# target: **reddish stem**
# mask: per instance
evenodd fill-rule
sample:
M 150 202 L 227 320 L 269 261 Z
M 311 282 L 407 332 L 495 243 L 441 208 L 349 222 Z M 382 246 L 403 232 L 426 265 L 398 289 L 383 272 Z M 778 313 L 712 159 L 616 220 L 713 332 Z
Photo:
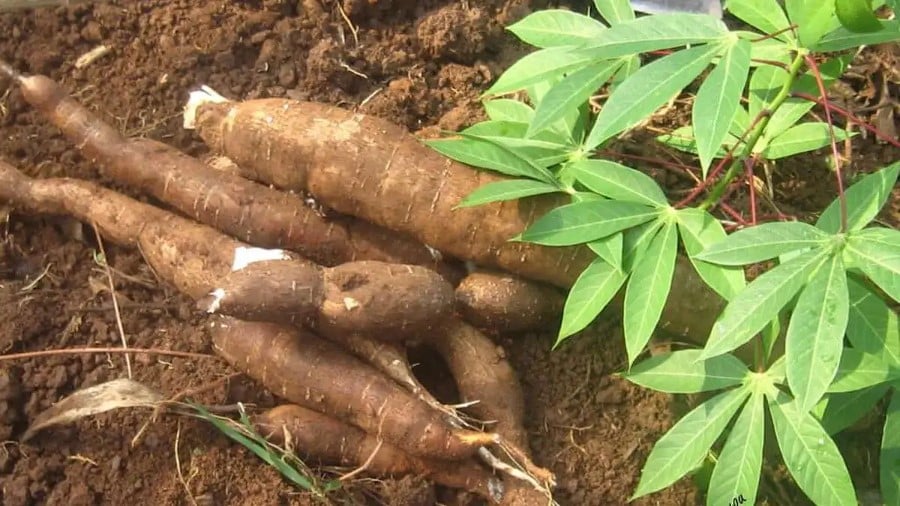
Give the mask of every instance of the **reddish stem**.
M 750 224 L 755 225 L 757 224 L 757 213 L 756 194 L 753 159 L 749 159 L 744 161 L 746 177 L 749 187 L 750 211 L 751 215 Z
M 881 140 L 894 146 L 900 148 L 900 142 L 897 140 L 886 135 L 876 128 L 870 125 L 856 116 L 851 112 L 833 103 L 805 93 L 799 92 L 795 92 L 791 94 L 795 97 L 811 101 L 824 108 L 832 110 L 845 117 L 850 122 L 867 130 Z

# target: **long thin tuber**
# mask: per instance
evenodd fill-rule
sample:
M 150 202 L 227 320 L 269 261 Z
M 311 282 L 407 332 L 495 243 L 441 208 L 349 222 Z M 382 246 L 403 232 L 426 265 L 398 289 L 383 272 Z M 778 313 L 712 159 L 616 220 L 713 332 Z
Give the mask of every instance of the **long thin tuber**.
M 532 330 L 543 330 L 559 324 L 566 298 L 557 288 L 528 280 L 503 272 L 487 270 L 481 270 L 472 273 L 463 279 L 456 288 L 457 308 L 465 320 L 480 328 L 499 333 L 508 333 Z
M 324 268 L 287 252 L 275 251 L 279 260 L 255 261 L 246 266 L 234 266 L 236 254 L 248 251 L 251 256 L 260 251 L 206 226 L 140 202 L 92 183 L 67 178 L 31 179 L 8 164 L 0 162 L 0 200 L 37 213 L 70 215 L 82 221 L 96 224 L 102 235 L 119 244 L 138 247 L 158 277 L 194 299 L 206 310 L 250 318 L 307 325 L 327 335 L 349 331 L 372 334 L 389 330 L 394 338 L 416 335 L 446 317 L 453 308 L 452 287 L 436 273 L 424 267 L 389 264 L 381 262 L 348 263 L 334 268 Z M 390 286 L 404 287 L 403 291 L 385 291 Z
M 125 137 L 71 97 L 55 82 L 44 76 L 22 76 L 6 65 L 0 67 L 0 72 L 15 78 L 27 102 L 37 109 L 110 178 L 145 192 L 199 221 L 239 239 L 264 248 L 282 248 L 295 251 L 320 264 L 329 266 L 362 259 L 427 266 L 441 272 L 454 282 L 459 275 L 459 270 L 444 263 L 428 247 L 400 234 L 369 224 L 348 224 L 348 219 L 323 219 L 299 197 L 261 185 L 227 171 L 218 171 L 166 144 L 150 139 Z
M 399 385 L 380 374 L 371 367 L 329 342 L 301 330 L 269 323 L 249 322 L 224 317 L 213 324 L 213 341 L 215 350 L 233 366 L 262 384 L 279 397 L 354 425 L 401 448 L 412 455 L 447 460 L 458 460 L 471 457 L 482 447 L 493 443 L 497 440 L 493 434 L 457 429 L 442 419 L 442 414 L 426 405 Z
M 499 502 L 503 494 L 503 482 L 472 460 L 452 462 L 414 457 L 392 444 L 381 441 L 357 428 L 330 417 L 295 404 L 285 404 L 252 417 L 251 421 L 258 432 L 275 444 L 284 446 L 289 444 L 301 458 L 315 460 L 319 465 L 366 466 L 366 473 L 379 477 L 388 476 L 416 475 L 424 477 L 444 486 L 471 491 L 494 503 Z

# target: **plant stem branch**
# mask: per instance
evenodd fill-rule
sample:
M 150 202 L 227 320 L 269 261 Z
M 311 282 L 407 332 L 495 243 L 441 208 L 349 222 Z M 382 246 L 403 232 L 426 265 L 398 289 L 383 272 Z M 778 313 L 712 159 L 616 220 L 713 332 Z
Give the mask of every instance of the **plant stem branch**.
M 767 107 L 759 113 L 761 117 L 752 132 L 740 156 L 735 157 L 724 176 L 718 181 L 704 201 L 697 207 L 706 210 L 714 206 L 722 196 L 728 186 L 743 166 L 743 161 L 751 155 L 753 149 L 765 131 L 773 113 L 790 97 L 791 88 L 798 73 L 804 62 L 804 54 L 798 53 L 793 60 L 788 70 L 788 76 L 780 91 Z

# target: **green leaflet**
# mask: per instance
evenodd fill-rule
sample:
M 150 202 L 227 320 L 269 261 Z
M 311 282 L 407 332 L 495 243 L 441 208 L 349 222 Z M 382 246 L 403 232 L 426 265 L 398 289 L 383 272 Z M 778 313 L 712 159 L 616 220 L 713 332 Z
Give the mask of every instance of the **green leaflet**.
M 623 244 L 624 240 L 622 231 L 589 243 L 588 247 L 601 258 L 617 269 L 622 270 Z
M 535 112 L 535 119 L 529 126 L 527 135 L 531 136 L 548 128 L 561 119 L 572 110 L 577 110 L 578 106 L 587 101 L 622 65 L 623 60 L 600 60 L 570 74 L 552 86 L 542 99 Z
M 746 404 L 730 432 L 712 474 L 707 496 L 707 505 L 712 506 L 724 504 L 731 504 L 734 498 L 742 497 L 746 504 L 755 505 L 762 465 L 763 444 L 765 429 L 765 399 L 762 394 L 754 393 Z
M 828 392 L 833 393 L 859 390 L 900 378 L 900 370 L 897 366 L 886 361 L 882 356 L 864 353 L 852 348 L 843 348 L 840 364 L 833 383 L 829 387 Z
M 873 220 L 884 205 L 893 189 L 900 171 L 900 162 L 896 162 L 891 165 L 871 174 L 865 176 L 845 191 L 848 219 L 848 231 L 860 230 Z M 816 223 L 817 227 L 828 233 L 835 234 L 840 231 L 840 205 L 839 200 L 835 199 L 820 216 Z
M 831 438 L 811 414 L 799 409 L 794 401 L 785 393 L 778 390 L 774 397 L 769 397 L 769 407 L 775 429 L 777 441 L 786 465 L 800 488 L 815 504 L 823 506 L 842 506 L 856 503 L 856 497 L 849 473 L 839 451 Z
M 483 105 L 488 118 L 492 121 L 507 121 L 527 124 L 531 122 L 534 116 L 534 110 L 528 105 L 522 101 L 510 99 L 494 99 L 484 101 Z
M 849 306 L 847 277 L 840 254 L 836 254 L 813 274 L 807 286 L 803 289 L 792 313 L 786 336 L 785 352 L 788 383 L 795 397 L 798 409 L 804 412 L 811 410 L 826 392 L 837 371 L 842 351 L 844 333 L 847 327 Z
M 654 219 L 659 214 L 659 210 L 631 202 L 605 200 L 580 202 L 555 208 L 545 214 L 529 227 L 518 239 L 523 241 L 552 246 L 566 246 L 586 243 L 596 240 Z
M 895 388 L 891 395 L 891 400 L 887 410 L 883 432 L 880 456 L 880 480 L 882 496 L 886 504 L 900 504 L 900 391 Z
M 726 0 L 725 9 L 737 17 L 765 34 L 771 34 L 779 32 L 778 39 L 790 40 L 794 37 L 790 30 L 786 30 L 790 25 L 783 9 L 777 0 Z
M 839 23 L 834 15 L 835 0 L 790 0 L 785 3 L 786 10 L 791 23 L 796 25 L 800 46 L 809 48 L 815 46 L 825 34 L 838 27 Z
M 702 178 L 706 179 L 710 164 L 728 135 L 731 124 L 740 106 L 740 101 L 750 68 L 750 42 L 744 39 L 735 38 L 714 68 L 703 82 L 696 96 L 692 110 L 692 123 L 702 170 Z
M 683 393 L 687 394 L 705 392 L 740 385 L 749 373 L 746 365 L 733 355 L 725 354 L 703 361 L 697 361 L 701 350 L 682 350 L 653 356 L 634 365 L 630 370 L 622 374 L 624 378 L 643 387 L 667 393 Z
M 900 231 L 879 227 L 872 227 L 851 235 L 848 240 L 846 252 L 855 260 L 855 264 L 880 288 L 890 297 L 896 301 L 900 301 Z
M 862 33 L 856 33 L 849 30 L 844 27 L 839 27 L 825 35 L 812 49 L 819 52 L 824 52 L 841 51 L 854 48 L 865 45 L 873 45 L 897 41 L 900 40 L 900 20 L 895 19 L 893 20 L 880 20 L 881 30 L 872 32 Z
M 731 300 L 715 323 L 701 358 L 707 358 L 728 352 L 742 345 L 767 326 L 794 297 L 807 282 L 809 274 L 825 261 L 829 252 L 823 249 L 807 252 L 766 272 L 757 278 Z
M 539 180 L 549 184 L 555 184 L 555 178 L 545 169 L 518 155 L 511 150 L 500 145 L 486 140 L 473 137 L 462 136 L 457 138 L 447 139 L 438 139 L 426 141 L 427 145 L 442 154 L 457 161 L 480 168 L 492 170 L 507 175 L 517 177 L 526 177 Z
M 664 49 L 676 48 L 689 44 L 699 44 L 719 41 L 728 36 L 727 27 L 719 20 L 707 15 L 673 13 L 639 17 L 629 22 L 623 22 L 612 26 L 588 44 L 580 47 L 579 51 L 598 59 L 607 59 Z
M 625 282 L 626 276 L 622 271 L 598 258 L 591 263 L 581 274 L 571 288 L 565 303 L 561 327 L 554 348 L 560 344 L 564 339 L 582 330 L 590 324 L 605 307 Z
M 630 0 L 594 0 L 595 7 L 603 18 L 611 25 L 615 25 L 626 22 L 631 21 L 635 19 L 635 14 L 631 6 Z
M 772 160 L 779 159 L 814 150 L 830 145 L 832 132 L 827 123 L 821 122 L 807 122 L 789 128 L 776 137 L 770 139 L 762 152 L 763 157 Z M 844 141 L 850 134 L 846 131 L 837 127 L 833 127 L 834 137 L 835 142 Z
M 585 149 L 593 149 L 609 139 L 643 120 L 676 95 L 705 69 L 722 47 L 716 44 L 708 44 L 678 51 L 654 61 L 640 68 L 613 91 L 598 115 L 585 143 Z M 619 26 L 623 27 L 633 25 L 637 21 Z
M 564 46 L 578 46 L 586 43 L 601 34 L 606 28 L 603 24 L 587 16 L 567 10 L 557 9 L 546 9 L 536 11 L 506 28 L 516 35 L 522 41 L 540 48 Z
M 825 246 L 830 237 L 817 228 L 802 222 L 771 222 L 760 225 L 742 229 L 729 235 L 725 240 L 715 243 L 697 256 L 701 260 L 715 264 L 736 266 L 747 265 L 771 259 L 791 251 Z
M 649 206 L 662 207 L 668 206 L 668 200 L 660 187 L 652 178 L 641 172 L 608 160 L 590 159 L 573 162 L 568 166 L 578 181 L 590 190 L 611 199 L 634 202 Z
M 713 244 L 726 239 L 727 235 L 719 222 L 710 214 L 704 210 L 693 208 L 684 208 L 678 210 L 676 217 L 678 223 L 680 236 L 686 252 L 695 269 L 702 279 L 721 296 L 726 300 L 733 298 L 746 284 L 743 268 L 738 267 L 722 266 L 700 260 L 697 255 Z
M 828 394 L 818 406 L 815 412 L 825 430 L 830 434 L 835 434 L 851 426 L 867 414 L 885 395 L 889 388 L 888 384 L 881 384 L 873 387 L 847 392 Z
M 874 14 L 871 0 L 835 0 L 835 12 L 842 26 L 848 30 L 857 33 L 876 32 L 882 28 L 878 18 Z
M 705 456 L 711 447 L 720 436 L 734 415 L 750 394 L 748 389 L 740 387 L 716 395 L 684 416 L 664 435 L 656 442 L 644 466 L 639 483 L 632 500 L 668 487 L 694 468 Z
M 575 51 L 573 47 L 562 46 L 543 49 L 530 53 L 517 61 L 505 70 L 490 88 L 486 91 L 485 95 L 499 95 L 516 91 L 553 79 L 557 78 L 567 72 L 601 59 L 593 55 Z
M 850 300 L 847 336 L 853 347 L 862 352 L 882 356 L 887 363 L 892 363 L 900 367 L 900 324 L 897 313 L 890 308 L 881 297 L 872 291 L 864 284 L 856 280 L 854 276 L 850 276 L 848 282 Z
M 675 223 L 664 223 L 661 229 L 649 244 L 645 253 L 634 266 L 626 289 L 624 307 L 624 333 L 629 365 L 633 364 L 648 342 L 660 318 L 671 288 L 677 250 L 677 229 Z
M 493 202 L 513 200 L 531 196 L 559 192 L 562 190 L 554 185 L 550 185 L 541 181 L 527 180 L 506 180 L 489 183 L 478 188 L 468 195 L 459 203 L 457 207 L 473 207 Z

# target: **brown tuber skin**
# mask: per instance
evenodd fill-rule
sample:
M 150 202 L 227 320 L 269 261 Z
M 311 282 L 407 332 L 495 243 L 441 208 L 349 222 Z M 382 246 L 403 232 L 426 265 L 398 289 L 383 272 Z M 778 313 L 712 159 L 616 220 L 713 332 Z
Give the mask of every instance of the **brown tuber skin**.
M 320 413 L 292 404 L 277 406 L 250 419 L 259 433 L 275 444 L 281 446 L 287 443 L 285 433 L 289 436 L 291 445 L 302 459 L 313 459 L 320 465 L 336 465 L 358 467 L 367 463 L 366 473 L 376 476 L 418 475 L 447 487 L 466 490 L 477 494 L 496 504 L 502 494 L 502 482 L 472 460 L 456 462 L 413 457 L 390 443 L 379 443 L 378 439 L 357 428 Z
M 294 322 L 309 325 L 327 335 L 350 331 L 398 339 L 419 334 L 449 315 L 453 307 L 453 288 L 435 272 L 420 266 L 401 266 L 379 262 L 350 263 L 334 268 L 325 268 L 286 253 L 286 260 L 256 262 L 238 271 L 232 271 L 232 263 L 236 249 L 248 246 L 211 228 L 142 203 L 92 183 L 64 178 L 34 180 L 27 177 L 10 165 L 0 162 L 0 199 L 35 213 L 71 215 L 80 221 L 95 223 L 103 236 L 121 245 L 138 247 L 158 277 L 202 304 L 205 309 L 242 317 Z M 403 290 L 385 292 L 385 286 L 400 286 Z M 210 298 L 210 292 L 221 290 L 217 297 Z M 392 334 L 382 334 L 388 328 Z
M 333 344 L 301 330 L 264 322 L 247 322 L 224 317 L 213 325 L 214 349 L 234 367 L 259 382 L 279 397 L 351 424 L 402 449 L 414 456 L 446 460 L 462 460 L 473 456 L 480 447 L 492 444 L 496 438 L 491 434 L 455 429 L 443 420 L 442 416 L 399 385 Z
M 559 324 L 565 302 L 565 295 L 554 287 L 530 281 L 502 272 L 484 270 L 475 272 L 464 278 L 456 288 L 456 296 L 457 308 L 465 320 L 480 328 L 497 333 L 512 333 L 535 330 L 543 330 Z
M 454 282 L 459 276 L 459 270 L 440 261 L 425 246 L 391 231 L 368 224 L 348 225 L 348 219 L 325 220 L 296 196 L 255 183 L 239 176 L 215 169 L 163 143 L 149 139 L 126 138 L 72 98 L 55 82 L 45 76 L 16 76 L 25 100 L 37 109 L 110 178 L 146 192 L 191 217 L 241 240 L 266 248 L 282 248 L 292 250 L 320 264 L 330 266 L 363 259 L 428 266 L 437 270 Z
M 424 145 L 403 128 L 381 119 L 322 104 L 273 98 L 238 102 L 201 104 L 197 110 L 197 131 L 211 149 L 232 159 L 251 178 L 283 188 L 306 192 L 333 209 L 409 235 L 455 257 L 569 290 L 580 273 L 597 257 L 588 247 L 548 247 L 511 240 L 547 211 L 567 202 L 564 197 L 540 196 L 467 208 L 455 208 L 464 197 L 486 183 L 505 179 L 453 161 Z M 724 301 L 701 281 L 687 259 L 679 255 L 672 284 L 677 291 L 667 302 L 659 326 L 660 330 L 699 344 L 705 343 L 716 317 L 724 307 Z M 621 296 L 612 302 L 621 309 Z

